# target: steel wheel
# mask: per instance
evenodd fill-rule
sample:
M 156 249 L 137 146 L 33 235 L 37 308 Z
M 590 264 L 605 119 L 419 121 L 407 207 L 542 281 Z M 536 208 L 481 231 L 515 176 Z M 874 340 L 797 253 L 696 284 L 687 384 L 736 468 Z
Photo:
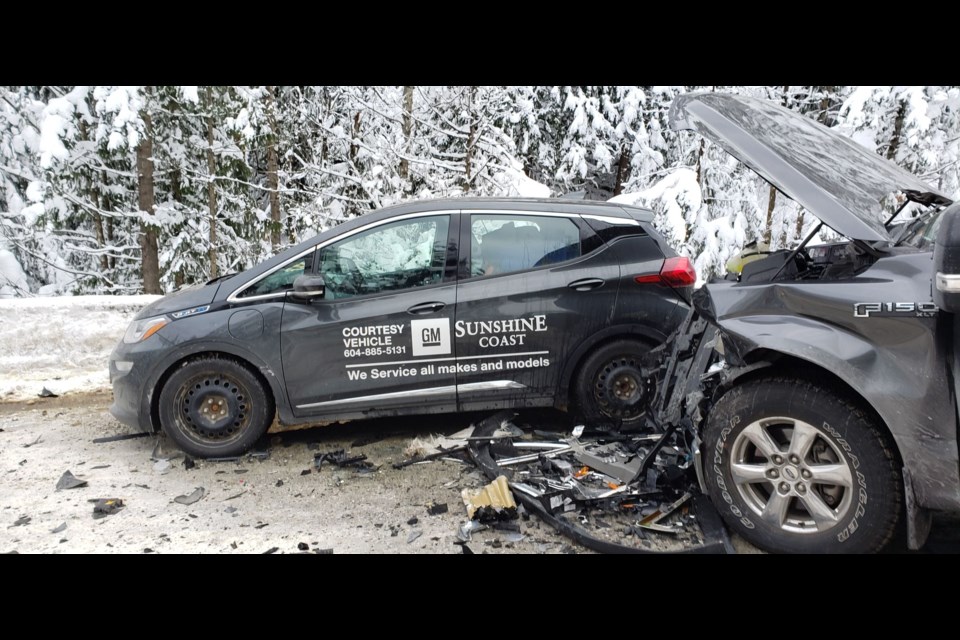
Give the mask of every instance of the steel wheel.
M 639 358 L 631 356 L 620 356 L 609 361 L 597 371 L 594 383 L 594 397 L 602 413 L 611 418 L 627 421 L 638 419 L 646 408 L 645 397 L 647 393 L 646 384 L 642 375 Z
M 184 432 L 199 443 L 228 443 L 238 438 L 249 423 L 253 408 L 249 392 L 240 381 L 223 374 L 202 374 L 191 377 L 178 389 L 175 401 L 180 410 L 179 420 L 183 420 Z

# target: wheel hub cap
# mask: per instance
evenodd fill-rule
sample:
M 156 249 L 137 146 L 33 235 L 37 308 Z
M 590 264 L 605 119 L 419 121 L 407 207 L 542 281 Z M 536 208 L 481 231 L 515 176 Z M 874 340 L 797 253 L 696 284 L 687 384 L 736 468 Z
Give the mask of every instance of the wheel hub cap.
M 734 438 L 729 465 L 734 484 L 739 495 L 753 513 L 768 524 L 788 532 L 805 534 L 827 531 L 840 523 L 848 513 L 853 502 L 853 473 L 847 459 L 833 441 L 820 429 L 804 421 L 783 417 L 772 417 L 752 422 Z

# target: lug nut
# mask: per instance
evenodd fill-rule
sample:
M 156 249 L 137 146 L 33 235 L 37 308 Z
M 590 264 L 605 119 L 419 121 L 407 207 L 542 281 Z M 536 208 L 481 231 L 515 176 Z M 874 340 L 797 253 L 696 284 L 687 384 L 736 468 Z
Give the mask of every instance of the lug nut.
M 782 465 L 784 461 L 783 457 L 779 455 L 775 455 L 771 458 L 773 458 L 773 462 L 777 465 Z
M 777 479 L 779 476 L 779 472 L 775 469 L 769 469 L 767 472 L 767 477 L 771 479 Z
M 801 482 L 802 483 L 797 483 L 795 487 L 798 493 L 805 493 L 806 489 L 805 485 Z
M 804 479 L 810 479 L 812 476 L 812 472 L 807 469 L 801 469 L 801 474 Z
M 793 464 L 799 464 L 800 460 L 798 456 L 795 454 L 791 454 L 789 457 L 790 462 Z
M 779 485 L 779 491 L 782 493 L 787 493 L 789 490 L 789 485 L 785 482 L 781 482 Z

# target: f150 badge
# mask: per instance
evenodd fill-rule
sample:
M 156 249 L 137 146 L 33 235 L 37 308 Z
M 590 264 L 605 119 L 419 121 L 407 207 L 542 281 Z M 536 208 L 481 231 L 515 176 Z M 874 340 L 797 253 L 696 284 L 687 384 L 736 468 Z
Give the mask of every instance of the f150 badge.
M 918 303 L 914 302 L 860 302 L 854 304 L 854 316 L 859 318 L 878 317 L 922 317 L 926 318 L 935 317 L 939 309 L 933 302 Z

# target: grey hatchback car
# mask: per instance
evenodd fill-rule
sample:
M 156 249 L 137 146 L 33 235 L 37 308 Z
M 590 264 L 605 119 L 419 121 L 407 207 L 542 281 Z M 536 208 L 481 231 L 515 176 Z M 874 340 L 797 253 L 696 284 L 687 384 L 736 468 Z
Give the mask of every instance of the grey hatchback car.
M 610 204 L 556 200 L 460 199 L 412 202 L 360 216 L 289 249 L 251 269 L 172 293 L 141 310 L 110 357 L 110 373 L 114 391 L 113 416 L 142 431 L 162 429 L 190 454 L 203 457 L 236 455 L 246 450 L 270 428 L 276 414 L 282 426 L 408 414 L 550 406 L 575 409 L 587 419 L 617 423 L 640 420 L 649 390 L 641 369 L 642 356 L 669 336 L 685 317 L 696 276 L 690 261 L 677 255 L 654 229 L 650 211 Z

